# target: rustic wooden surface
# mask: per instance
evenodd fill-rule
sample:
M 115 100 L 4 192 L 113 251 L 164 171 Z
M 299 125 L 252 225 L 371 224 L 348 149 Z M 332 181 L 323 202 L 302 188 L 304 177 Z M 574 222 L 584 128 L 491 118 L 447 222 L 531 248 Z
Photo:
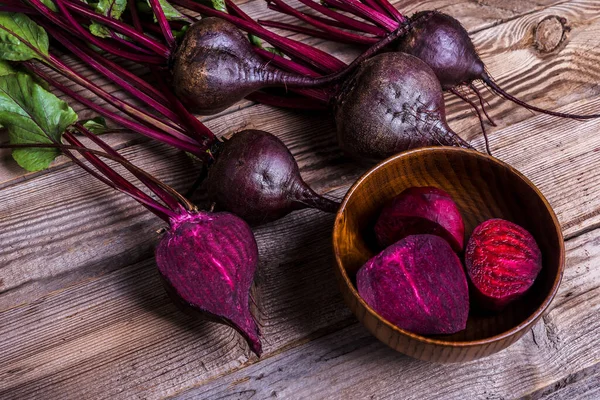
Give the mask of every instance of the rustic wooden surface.
M 389 350 L 360 326 L 341 300 L 334 277 L 331 243 L 332 216 L 310 210 L 297 212 L 281 220 L 255 229 L 261 260 L 256 282 L 258 317 L 264 339 L 264 356 L 259 361 L 232 329 L 192 319 L 178 312 L 165 296 L 154 267 L 153 252 L 162 224 L 136 203 L 90 179 L 78 168 L 61 160 L 49 171 L 27 174 L 20 170 L 6 152 L 0 153 L 0 399 L 191 398 L 389 398 L 500 399 L 526 397 L 536 399 L 592 399 L 600 396 L 600 178 L 600 121 L 574 121 L 533 114 L 484 92 L 498 126 L 489 130 L 493 153 L 522 172 L 540 188 L 556 211 L 567 241 L 567 261 L 564 280 L 548 314 L 522 339 L 509 348 L 486 359 L 459 365 L 437 365 L 413 360 Z M 435 0 L 424 2 L 401 0 L 397 7 L 408 12 L 433 7 L 457 17 L 468 28 L 490 72 L 509 91 L 544 108 L 585 113 L 600 111 L 600 3 L 595 0 Z M 333 123 L 328 115 L 294 113 L 245 102 L 206 121 L 220 135 L 244 128 L 262 128 L 277 134 L 293 151 L 306 181 L 319 191 L 341 198 L 363 169 L 344 157 L 336 146 Z M 182 191 L 192 183 L 194 165 L 185 155 L 126 133 L 109 138 L 132 161 Z M 482 150 L 478 124 L 465 105 L 448 96 L 449 125 Z M 559 45 L 551 22 L 536 31 L 536 26 L 549 16 L 565 17 L 571 29 Z M 271 14 L 261 0 L 238 3 L 254 18 Z M 345 46 L 308 40 L 347 60 L 355 53 Z

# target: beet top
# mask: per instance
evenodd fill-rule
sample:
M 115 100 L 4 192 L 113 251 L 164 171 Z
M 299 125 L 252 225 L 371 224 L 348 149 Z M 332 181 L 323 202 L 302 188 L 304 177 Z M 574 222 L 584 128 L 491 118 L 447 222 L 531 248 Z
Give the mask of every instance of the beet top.
M 533 236 L 523 228 L 511 222 L 501 219 L 491 219 L 479 225 L 473 232 L 466 247 L 465 258 L 466 269 L 473 287 L 476 299 L 482 308 L 498 311 L 502 309 L 511 302 L 522 296 L 533 284 L 542 267 L 542 254 Z
M 462 252 L 464 244 L 464 223 L 458 207 L 449 194 L 443 190 L 433 187 L 413 187 L 405 190 L 391 200 L 385 205 L 378 218 L 374 229 L 380 247 L 386 247 L 399 240 L 410 235 L 419 234 L 430 234 L 439 236 L 446 240 L 456 252 Z
M 358 292 L 365 302 L 386 320 L 400 328 L 419 334 L 451 334 L 465 329 L 469 310 L 469 298 L 467 280 L 460 260 L 446 241 L 435 235 L 413 235 L 400 240 L 371 259 L 358 271 L 356 279 Z
M 191 307 L 206 317 L 232 326 L 246 339 L 254 353 L 260 355 L 262 349 L 257 325 L 249 309 L 250 291 L 258 261 L 258 252 L 257 245 L 250 227 L 241 219 L 230 213 L 186 212 L 171 219 L 171 228 L 161 240 L 156 250 L 156 259 L 159 271 L 167 290 L 178 302 Z

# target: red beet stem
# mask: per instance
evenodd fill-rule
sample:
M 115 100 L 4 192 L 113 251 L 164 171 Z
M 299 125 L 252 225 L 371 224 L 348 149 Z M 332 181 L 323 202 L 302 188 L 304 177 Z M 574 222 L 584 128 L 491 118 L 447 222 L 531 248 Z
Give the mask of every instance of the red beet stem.
M 347 42 L 348 43 L 355 43 L 370 44 L 377 40 L 377 39 L 351 33 L 332 27 L 296 10 L 281 0 L 268 0 L 278 5 L 281 9 L 286 10 L 289 14 L 294 16 L 300 20 L 309 23 L 314 26 L 329 34 L 334 40 Z
M 372 0 L 377 4 L 378 4 L 387 11 L 388 14 L 393 18 L 400 23 L 404 23 L 405 22 L 407 18 L 398 11 L 395 6 L 386 0 Z
M 175 39 L 172 32 L 168 21 L 160 4 L 159 0 L 149 0 L 152 10 L 158 22 L 164 37 L 167 43 L 168 47 L 172 49 L 175 45 Z
M 145 35 L 138 32 L 130 26 L 116 19 L 96 13 L 88 8 L 86 8 L 84 4 L 67 0 L 56 0 L 58 6 L 63 14 L 68 18 L 73 16 L 68 12 L 67 7 L 82 15 L 92 20 L 100 23 L 128 37 L 139 44 L 144 46 L 153 51 L 158 55 L 167 60 L 171 53 L 171 48 Z M 40 1 L 38 0 L 28 0 L 31 1 Z M 77 24 L 80 28 L 82 27 Z
M 354 19 L 322 5 L 312 0 L 299 0 L 300 2 L 329 17 L 344 24 L 352 29 L 375 35 L 385 35 L 386 32 L 382 29 L 371 24 L 360 21 Z M 318 19 L 311 15 L 311 18 L 318 20 Z
M 127 128 L 146 136 L 173 146 L 182 150 L 190 152 L 202 158 L 206 149 L 201 146 L 177 139 L 169 135 L 141 124 L 137 123 L 105 109 L 95 104 L 93 101 L 82 96 L 58 82 L 32 63 L 26 62 L 22 64 L 31 71 L 59 90 L 80 103 L 89 108 Z
M 128 0 L 128 6 L 129 12 L 131 16 L 134 28 L 138 31 L 138 32 L 143 34 L 143 29 L 141 21 L 139 17 L 139 14 L 137 9 L 136 0 Z
M 481 76 L 482 81 L 487 85 L 495 92 L 506 99 L 515 103 L 518 105 L 528 109 L 534 111 L 554 116 L 563 118 L 578 119 L 588 119 L 599 118 L 600 114 L 581 115 L 566 113 L 556 112 L 540 108 L 529 104 L 523 101 L 508 93 L 503 89 L 495 83 L 495 82 L 488 74 L 484 72 Z
M 138 179 L 158 196 L 166 205 L 172 209 L 176 209 L 179 204 L 175 199 L 159 185 L 158 185 L 152 180 L 147 178 L 146 174 L 141 174 L 136 170 L 130 170 Z M 91 132 L 78 122 L 75 126 L 77 130 L 97 145 L 108 154 L 121 160 L 126 162 L 125 158 L 122 156 L 99 137 Z M 90 153 L 89 156 L 98 157 Z M 81 146 L 81 144 L 73 143 L 73 144 Z M 128 181 L 127 184 L 133 186 Z
M 94 52 L 87 49 L 85 45 L 81 43 L 76 44 L 72 42 L 59 31 L 46 24 L 44 27 L 52 36 L 87 65 L 97 71 L 142 102 L 171 120 L 178 121 L 178 115 L 172 111 L 159 101 L 148 95 L 143 91 L 132 85 L 129 80 L 134 75 L 114 63 L 109 68 L 101 63 L 105 58 Z M 144 81 L 137 77 L 132 80 L 137 84 Z
M 335 7 L 342 8 L 351 12 L 360 17 L 370 21 L 389 31 L 397 30 L 398 23 L 385 15 L 356 0 L 325 0 L 325 2 Z
M 133 105 L 110 94 L 95 84 L 75 72 L 56 57 L 50 54 L 49 61 L 49 65 L 58 72 L 93 92 L 101 98 L 118 109 L 146 126 L 159 130 L 183 142 L 194 144 L 196 142 L 186 135 L 180 128 L 176 126 L 170 121 L 164 121 Z

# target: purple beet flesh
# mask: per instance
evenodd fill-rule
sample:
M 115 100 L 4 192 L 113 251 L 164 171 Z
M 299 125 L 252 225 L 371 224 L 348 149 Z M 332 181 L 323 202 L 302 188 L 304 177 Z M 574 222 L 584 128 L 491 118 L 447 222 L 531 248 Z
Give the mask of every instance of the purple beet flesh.
M 542 267 L 542 257 L 541 252 L 533 236 L 523 228 L 511 222 L 500 219 L 491 219 L 480 224 L 474 231 L 467 244 L 465 255 L 465 263 L 468 274 L 473 287 L 474 300 L 483 308 L 495 311 L 502 310 L 506 305 L 522 296 L 533 284 Z
M 383 208 L 374 228 L 379 245 L 384 248 L 405 237 L 416 234 L 430 234 L 439 236 L 446 240 L 456 252 L 462 252 L 464 244 L 464 223 L 458 207 L 449 194 L 443 190 L 433 187 L 413 187 L 405 190 L 390 201 Z
M 465 329 L 469 310 L 469 297 L 467 281 L 461 262 L 448 243 L 440 237 L 432 235 L 413 235 L 400 240 L 371 259 L 357 272 L 357 291 L 367 304 L 386 320 L 400 328 L 419 334 L 452 334 Z
M 232 326 L 246 339 L 252 351 L 258 355 L 262 354 L 258 327 L 249 309 L 250 291 L 258 261 L 258 252 L 257 245 L 250 227 L 241 219 L 231 213 L 218 213 L 196 212 L 182 214 L 171 220 L 171 228 L 161 240 L 156 250 L 156 259 L 159 271 L 168 292 L 180 303 L 190 307 L 210 319 Z

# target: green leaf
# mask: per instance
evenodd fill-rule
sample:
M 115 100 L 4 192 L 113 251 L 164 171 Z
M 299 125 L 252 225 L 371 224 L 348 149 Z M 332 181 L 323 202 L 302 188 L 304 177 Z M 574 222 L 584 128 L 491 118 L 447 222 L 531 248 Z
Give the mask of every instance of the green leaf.
M 167 19 L 167 20 L 171 21 L 175 20 L 188 21 L 182 13 L 181 13 L 165 0 L 159 0 L 162 9 Z M 150 12 L 152 12 L 151 6 L 149 0 L 147 0 L 147 4 L 150 8 Z M 154 22 L 157 22 L 155 15 L 154 17 Z
M 12 61 L 25 61 L 34 58 L 41 59 L 42 57 L 32 49 L 25 44 L 25 42 L 29 44 L 36 49 L 42 54 L 48 56 L 48 37 L 45 31 L 24 14 L 0 12 L 0 59 Z
M 99 0 L 95 7 L 96 12 L 105 16 L 109 16 L 115 19 L 120 19 L 122 14 L 126 10 L 127 6 L 127 0 Z M 110 37 L 110 29 L 101 24 L 94 22 L 91 23 L 89 27 L 90 32 L 96 36 L 105 38 Z
M 0 122 L 8 131 L 11 144 L 49 143 L 55 141 L 60 142 L 62 135 L 67 128 L 77 121 L 77 114 L 63 101 L 37 83 L 32 77 L 25 73 L 18 72 L 0 77 Z M 35 171 L 47 168 L 54 159 L 60 154 L 60 150 L 51 148 L 25 148 L 13 150 L 13 157 L 20 166 L 30 171 Z
M 179 39 L 183 37 L 186 33 L 189 28 L 190 25 L 185 25 L 179 30 L 172 30 L 173 34 L 176 39 Z
M 212 8 L 219 11 L 227 13 L 227 8 L 224 0 L 210 0 Z
M 272 47 L 264 47 L 265 50 L 277 55 L 283 57 L 284 55 L 279 49 Z
M 52 11 L 57 12 L 58 12 L 58 9 L 52 0 L 40 0 L 42 4 L 43 4 L 47 7 L 51 9 Z
M 104 117 L 99 116 L 88 120 L 83 123 L 83 127 L 90 131 L 91 132 L 97 135 L 104 133 L 108 128 L 107 129 L 106 121 Z
M 8 62 L 0 60 L 0 77 L 3 76 L 13 74 L 16 72 L 14 69 Z

